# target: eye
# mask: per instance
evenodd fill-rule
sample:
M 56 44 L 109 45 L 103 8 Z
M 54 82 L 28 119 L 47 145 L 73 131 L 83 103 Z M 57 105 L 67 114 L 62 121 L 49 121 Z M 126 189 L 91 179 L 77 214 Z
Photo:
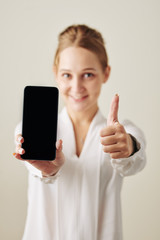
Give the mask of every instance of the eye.
M 66 79 L 70 79 L 71 77 L 72 76 L 68 73 L 63 73 L 62 77 Z
M 84 76 L 86 78 L 93 78 L 94 75 L 91 73 L 85 73 Z

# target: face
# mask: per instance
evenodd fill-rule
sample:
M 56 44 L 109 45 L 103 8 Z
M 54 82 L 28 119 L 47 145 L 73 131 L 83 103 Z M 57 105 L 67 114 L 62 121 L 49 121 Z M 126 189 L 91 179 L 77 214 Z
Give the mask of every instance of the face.
M 97 56 L 92 52 L 86 49 L 78 47 L 68 47 L 61 52 L 59 58 L 59 63 L 58 67 L 56 71 L 56 78 L 60 92 L 65 102 L 67 108 L 71 111 L 77 112 L 89 111 L 90 109 L 94 109 L 98 108 L 97 103 L 101 88 L 102 84 L 108 80 L 110 70 L 108 66 L 105 72 L 104 72 Z

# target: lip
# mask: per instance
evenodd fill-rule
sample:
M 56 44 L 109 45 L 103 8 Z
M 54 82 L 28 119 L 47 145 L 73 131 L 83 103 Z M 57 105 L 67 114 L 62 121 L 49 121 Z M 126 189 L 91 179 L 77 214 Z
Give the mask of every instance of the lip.
M 70 96 L 72 99 L 73 100 L 78 103 L 81 102 L 83 102 L 88 96 L 89 95 L 84 96 L 76 97 L 70 95 Z

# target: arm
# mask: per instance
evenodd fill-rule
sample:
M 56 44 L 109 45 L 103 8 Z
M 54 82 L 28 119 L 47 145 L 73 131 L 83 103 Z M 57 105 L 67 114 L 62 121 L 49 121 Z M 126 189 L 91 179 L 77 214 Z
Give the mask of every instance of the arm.
M 121 176 L 126 176 L 134 174 L 141 170 L 145 165 L 146 161 L 145 148 L 145 139 L 142 131 L 130 122 L 128 121 L 123 122 L 121 125 L 118 120 L 118 112 L 119 96 L 115 95 L 112 101 L 107 121 L 107 126 L 101 130 L 101 143 L 103 146 L 103 151 L 110 154 L 111 159 L 111 163 L 114 169 L 118 171 Z
M 127 120 L 123 122 L 123 125 L 127 133 L 132 135 L 134 137 L 134 141 L 137 141 L 133 144 L 136 144 L 136 151 L 132 153 L 129 157 L 116 159 L 111 159 L 111 163 L 113 167 L 113 168 L 117 170 L 121 176 L 127 176 L 136 174 L 144 168 L 146 164 L 146 155 L 145 151 L 146 143 L 144 135 L 142 131 L 132 123 L 129 121 Z

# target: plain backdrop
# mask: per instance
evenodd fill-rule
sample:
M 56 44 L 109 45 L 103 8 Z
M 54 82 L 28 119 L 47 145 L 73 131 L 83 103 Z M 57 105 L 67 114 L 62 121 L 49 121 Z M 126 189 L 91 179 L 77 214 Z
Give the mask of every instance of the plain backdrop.
M 22 117 L 23 88 L 27 85 L 36 85 L 55 86 L 52 70 L 53 59 L 57 44 L 57 36 L 63 29 L 69 25 L 78 23 L 85 24 L 98 29 L 104 36 L 109 57 L 109 61 L 112 68 L 110 79 L 103 87 L 99 103 L 102 112 L 107 118 L 111 97 L 117 92 L 120 96 L 119 120 L 130 119 L 145 132 L 147 143 L 147 164 L 144 170 L 136 175 L 125 178 L 122 193 L 123 223 L 124 240 L 160 240 L 160 209 L 159 205 L 160 201 L 160 159 L 159 142 L 160 130 L 159 126 L 160 108 L 160 87 L 160 46 L 160 0 L 114 0 L 110 1 L 70 0 L 0 0 L 0 164 L 0 239 L 7 240 L 19 240 L 22 236 L 25 222 L 27 203 L 27 171 L 21 163 L 13 157 L 14 147 L 14 131 L 15 127 Z M 60 99 L 59 111 L 63 105 Z

